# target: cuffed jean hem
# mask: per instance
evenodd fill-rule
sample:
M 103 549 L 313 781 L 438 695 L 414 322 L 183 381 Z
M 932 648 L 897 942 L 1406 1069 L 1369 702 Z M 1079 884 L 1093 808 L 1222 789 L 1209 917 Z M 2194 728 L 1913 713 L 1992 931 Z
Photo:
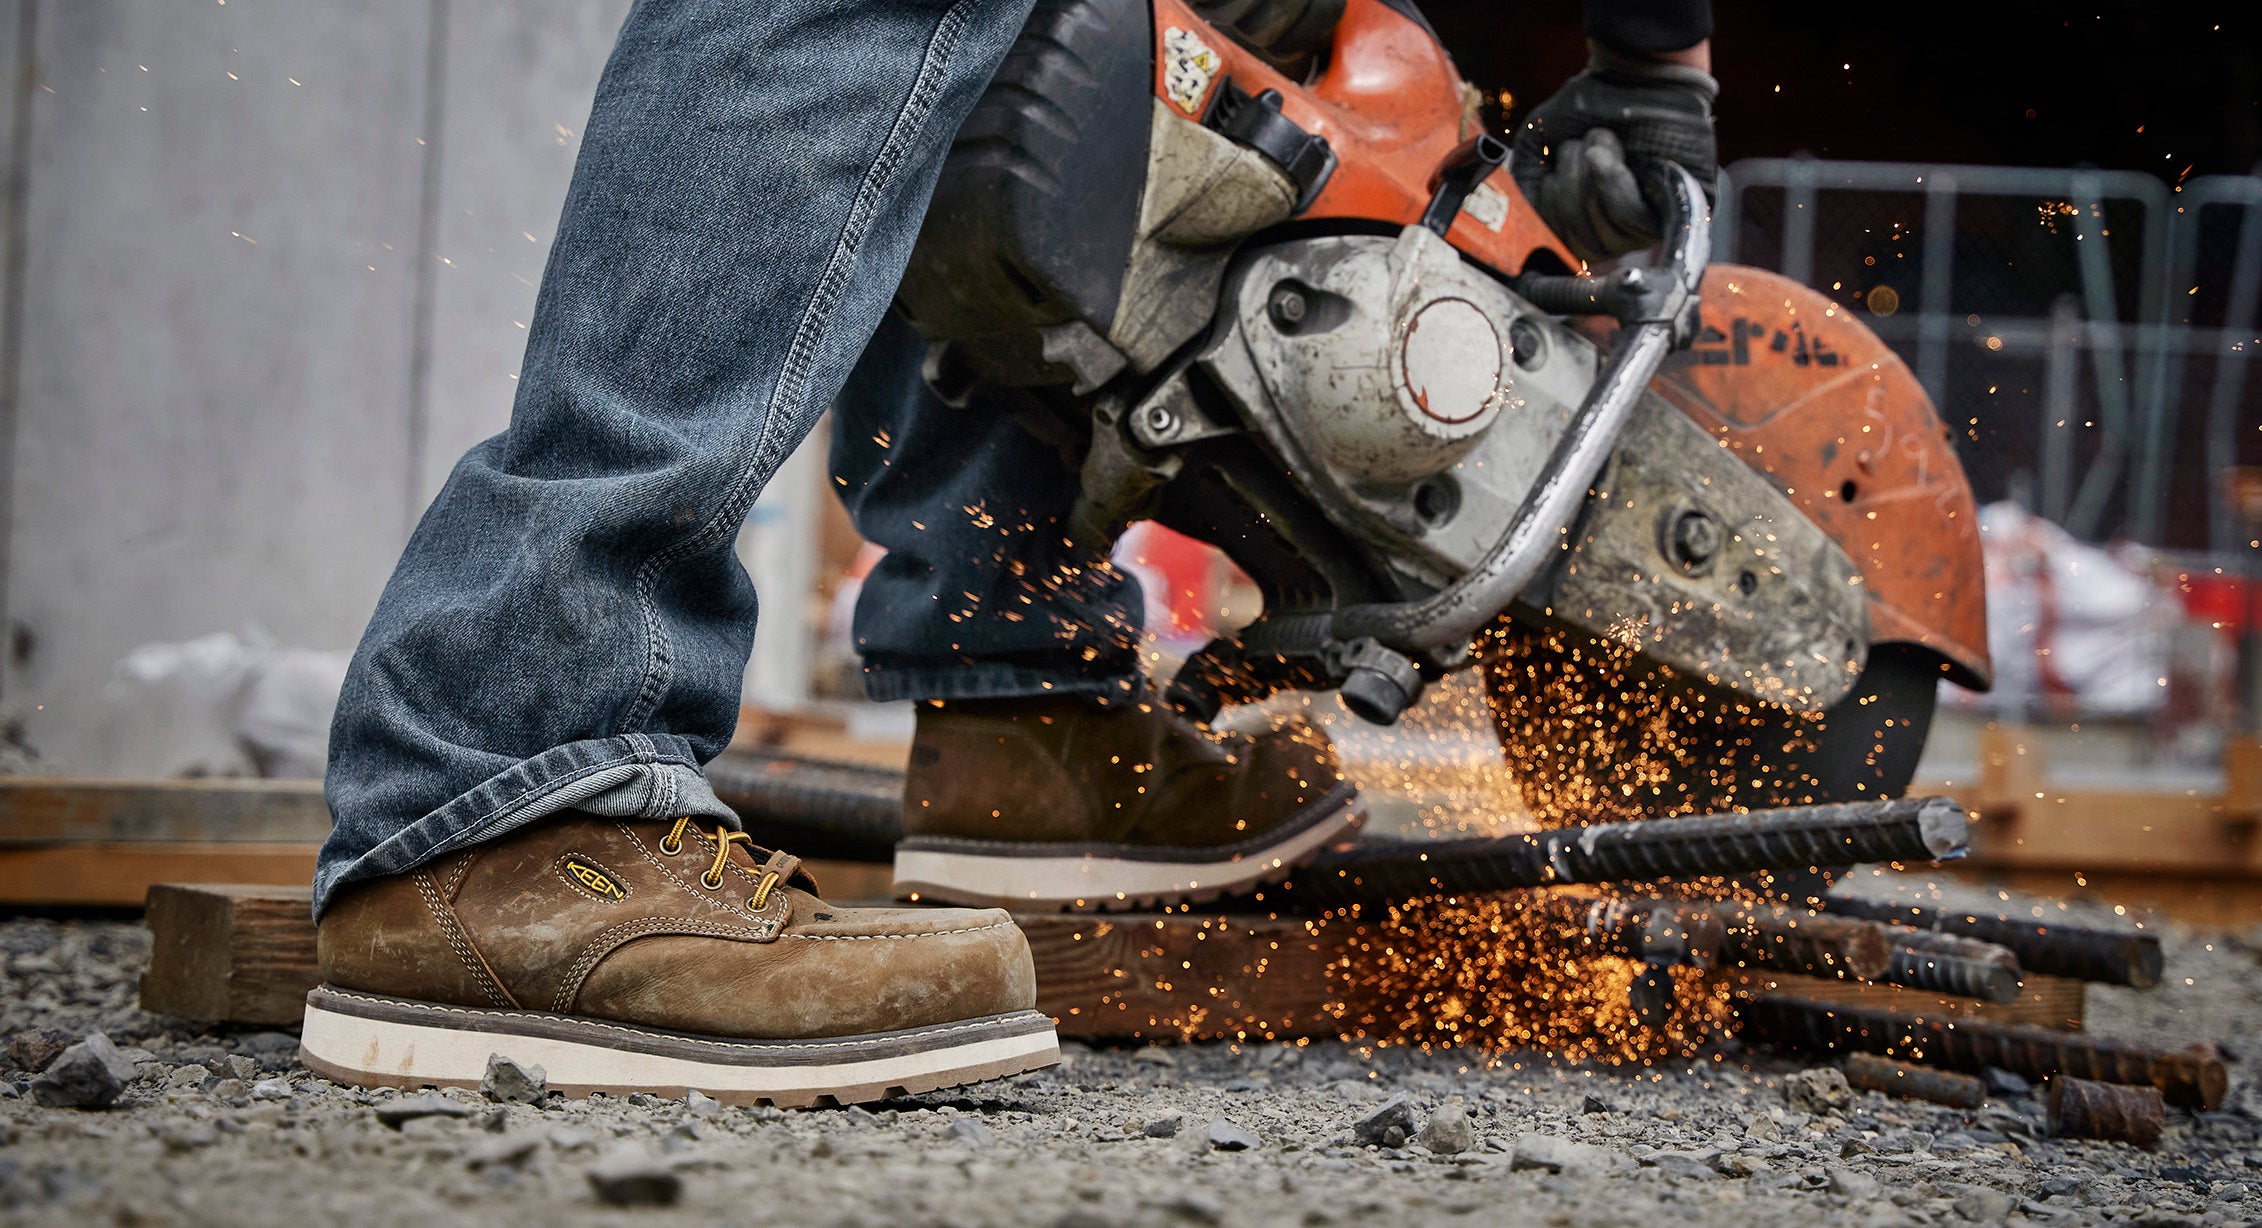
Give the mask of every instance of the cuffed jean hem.
M 714 795 L 687 740 L 673 735 L 625 734 L 570 743 L 521 761 L 396 832 L 369 851 L 339 862 L 325 854 L 315 876 L 313 908 L 317 919 L 337 889 L 357 881 L 403 873 L 464 847 L 501 837 L 542 818 L 568 810 L 620 818 L 706 817 L 738 828 L 739 817 Z
M 921 668 L 867 666 L 862 677 L 867 697 L 877 702 L 987 699 L 1063 695 L 1126 696 L 1138 693 L 1146 682 L 1136 670 L 1118 674 L 1084 674 L 993 663 Z

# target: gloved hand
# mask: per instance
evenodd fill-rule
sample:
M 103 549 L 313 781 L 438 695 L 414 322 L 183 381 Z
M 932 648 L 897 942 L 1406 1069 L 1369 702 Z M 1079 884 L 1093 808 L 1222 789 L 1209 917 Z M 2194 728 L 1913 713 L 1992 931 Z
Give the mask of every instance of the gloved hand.
M 1512 174 L 1541 217 L 1583 259 L 1592 262 L 1650 246 L 1659 240 L 1664 202 L 1654 198 L 1650 171 L 1658 162 L 1675 162 L 1695 174 L 1711 198 L 1718 175 L 1712 108 L 1719 84 L 1710 74 L 1694 67 L 1640 59 L 1591 43 L 1589 67 L 1531 112 L 1516 133 Z

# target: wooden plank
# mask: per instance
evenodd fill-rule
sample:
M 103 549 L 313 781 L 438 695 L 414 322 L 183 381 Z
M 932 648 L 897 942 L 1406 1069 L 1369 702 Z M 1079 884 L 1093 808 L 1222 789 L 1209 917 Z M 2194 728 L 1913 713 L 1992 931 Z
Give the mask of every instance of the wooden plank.
M 1974 864 L 2026 868 L 2109 869 L 2175 876 L 2262 878 L 2262 840 L 2253 839 L 2251 825 L 2225 799 L 2180 793 L 2131 790 L 2059 789 L 2045 787 L 2012 809 L 1983 810 L 1970 831 Z M 1973 804 L 1951 788 L 1942 790 L 1969 807 Z
M 1182 1040 L 1323 1037 L 1340 1034 L 1342 1016 L 1375 1004 L 1346 998 L 1348 983 L 1329 968 L 1353 955 L 1365 927 L 1253 916 L 1049 913 L 1016 915 L 1031 944 L 1038 980 L 1038 1008 L 1056 1018 L 1062 1036 L 1090 1039 Z M 283 1023 L 314 982 L 314 934 L 304 887 L 164 887 L 151 894 L 152 970 L 144 985 L 144 1006 L 170 1013 L 251 1023 Z M 1945 998 L 1897 987 L 1746 973 L 1737 978 L 1743 992 L 1781 991 L 1808 998 L 1938 1016 L 2073 1029 L 2081 1023 L 2084 996 L 2082 983 L 2037 976 L 2019 1001 L 2005 1006 Z
M 1061 1035 L 1080 1038 L 1209 1039 L 1279 1039 L 1338 1035 L 1343 984 L 1328 977 L 1327 965 L 1345 956 L 1355 925 L 1260 917 L 1132 914 L 1055 914 L 1016 914 L 1031 943 L 1038 983 L 1038 1009 L 1055 1017 Z
M 0 777 L 0 847 L 93 841 L 320 843 L 330 832 L 331 821 L 318 781 L 241 779 L 211 780 L 119 780 L 54 777 Z
M 2147 870 L 2122 870 L 2096 865 L 2076 869 L 2026 868 L 1990 863 L 1951 863 L 1930 870 L 1995 889 L 2047 898 L 2076 894 L 2139 911 L 2160 913 L 2190 925 L 2232 931 L 2248 929 L 2262 913 L 2262 878 L 2241 874 L 2215 876 L 2194 874 L 2167 875 Z
M 140 983 L 140 1002 L 146 1011 L 204 1021 L 293 1026 L 302 1018 L 306 993 L 317 981 L 314 929 L 310 914 L 311 889 L 240 884 L 159 884 L 148 891 L 146 922 L 152 936 L 151 962 Z
M 0 902 L 18 905 L 136 907 L 142 905 L 151 887 L 165 882 L 238 883 L 295 888 L 311 882 L 318 845 L 307 843 L 254 843 L 87 842 L 43 847 L 0 846 Z
M 1971 863 L 1976 866 L 2030 869 L 2104 870 L 2220 879 L 2262 877 L 2262 839 L 2257 839 L 2257 813 L 2262 810 L 2262 747 L 2247 739 L 2234 740 L 2225 750 L 2225 791 L 2212 797 L 2194 790 L 2053 787 L 2043 732 L 2032 728 L 1989 724 L 1978 736 L 1977 780 L 1916 782 L 1911 793 L 1945 793 L 1973 812 Z

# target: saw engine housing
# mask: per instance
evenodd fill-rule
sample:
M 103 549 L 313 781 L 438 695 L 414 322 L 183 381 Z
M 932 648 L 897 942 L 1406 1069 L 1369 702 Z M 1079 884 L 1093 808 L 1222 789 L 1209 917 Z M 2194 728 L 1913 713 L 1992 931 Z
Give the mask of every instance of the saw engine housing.
M 1657 373 L 1711 362 L 1719 282 L 1763 278 L 1820 347 L 1827 333 L 1849 357 L 1872 337 L 1817 295 L 1752 270 L 1703 270 L 1702 205 L 1657 268 L 1574 281 L 1572 258 L 1531 212 L 1502 165 L 1505 150 L 1478 131 L 1469 92 L 1416 12 L 1381 0 L 1282 0 L 1189 7 L 1180 0 L 1043 0 L 953 148 L 898 301 L 932 344 L 930 378 L 947 399 L 975 384 L 1088 441 L 1076 531 L 1100 545 L 1132 520 L 1150 517 L 1220 547 L 1259 584 L 1265 613 L 1186 663 L 1173 698 L 1200 715 L 1286 687 L 1339 688 L 1354 711 L 1385 722 L 1415 700 L 1428 677 L 1470 663 L 1477 630 L 1500 616 L 1638 642 L 1641 654 L 1694 678 L 1795 710 L 1825 710 L 1853 690 L 1877 633 L 1924 645 L 1963 679 L 1985 684 L 1984 632 L 1954 610 L 1877 605 L 1897 563 L 1853 521 L 1829 527 L 1785 473 L 1829 469 L 1836 457 L 1770 457 L 1744 406 L 1712 413 L 1719 391 Z M 1977 585 L 1976 516 L 1935 414 L 1888 351 L 1881 359 L 1766 385 L 1800 402 L 1817 379 L 1847 383 L 1902 436 L 1941 440 L 1918 482 L 1960 537 L 1936 551 Z M 1618 329 L 1575 326 L 1565 316 L 1610 317 Z M 1735 317 L 1737 348 L 1760 322 Z

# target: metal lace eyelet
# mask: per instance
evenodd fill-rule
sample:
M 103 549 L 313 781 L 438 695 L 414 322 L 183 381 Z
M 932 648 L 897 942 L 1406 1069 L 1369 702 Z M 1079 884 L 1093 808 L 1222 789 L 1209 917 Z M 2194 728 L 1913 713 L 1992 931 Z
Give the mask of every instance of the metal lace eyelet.
M 711 890 L 719 889 L 723 881 L 722 876 L 718 874 L 710 876 L 703 874 L 700 880 L 704 886 Z
M 672 857 L 678 855 L 682 850 L 682 844 L 680 840 L 675 840 L 671 848 L 671 837 L 663 837 L 658 846 L 659 851 L 664 855 Z

